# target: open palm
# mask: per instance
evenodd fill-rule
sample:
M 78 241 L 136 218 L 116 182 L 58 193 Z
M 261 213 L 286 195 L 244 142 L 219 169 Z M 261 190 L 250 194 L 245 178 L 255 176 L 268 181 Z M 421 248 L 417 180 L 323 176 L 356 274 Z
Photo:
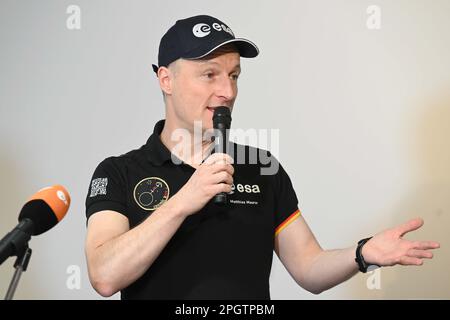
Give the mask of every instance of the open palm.
M 434 241 L 411 241 L 402 238 L 407 233 L 419 229 L 424 223 L 421 218 L 416 218 L 396 227 L 383 231 L 377 234 L 364 245 L 362 252 L 366 262 L 383 266 L 392 266 L 397 264 L 404 265 L 423 265 L 423 259 L 432 259 L 433 253 L 429 250 L 441 247 L 439 243 Z

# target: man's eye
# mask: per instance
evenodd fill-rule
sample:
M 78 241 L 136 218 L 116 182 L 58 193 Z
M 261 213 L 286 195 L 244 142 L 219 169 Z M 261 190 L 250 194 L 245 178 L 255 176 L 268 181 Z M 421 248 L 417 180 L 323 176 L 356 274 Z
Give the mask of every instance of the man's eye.
M 205 72 L 204 76 L 210 79 L 214 77 L 214 73 L 210 72 L 206 73 Z
M 235 74 L 231 76 L 233 80 L 238 80 L 239 76 L 239 74 Z

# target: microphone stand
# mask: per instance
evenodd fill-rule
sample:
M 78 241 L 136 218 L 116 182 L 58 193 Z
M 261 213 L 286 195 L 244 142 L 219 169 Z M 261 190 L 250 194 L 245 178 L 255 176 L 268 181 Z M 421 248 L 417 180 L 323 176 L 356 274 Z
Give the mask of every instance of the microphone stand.
M 14 265 L 15 270 L 16 269 L 10 284 L 4 300 L 12 300 L 22 273 L 23 272 L 27 270 L 27 267 L 31 257 L 32 251 L 27 245 L 24 249 L 21 254 L 18 255 Z

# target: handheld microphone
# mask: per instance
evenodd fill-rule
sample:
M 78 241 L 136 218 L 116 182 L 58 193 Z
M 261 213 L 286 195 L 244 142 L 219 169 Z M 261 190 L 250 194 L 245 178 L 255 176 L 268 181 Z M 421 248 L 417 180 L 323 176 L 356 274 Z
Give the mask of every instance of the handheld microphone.
M 228 149 L 228 141 L 229 143 L 228 135 L 228 131 L 230 127 L 232 118 L 231 117 L 231 113 L 229 107 L 222 106 L 214 108 L 213 122 L 214 134 L 214 142 L 215 146 L 214 151 L 217 153 L 227 153 Z M 227 202 L 227 195 L 224 191 L 214 196 L 213 203 L 220 205 L 225 205 Z
M 0 241 L 0 265 L 9 257 L 21 254 L 28 248 L 28 242 L 32 236 L 41 234 L 47 231 L 57 224 L 65 215 L 70 205 L 70 197 L 66 189 L 60 185 L 53 186 L 44 188 L 40 190 L 35 194 L 26 202 L 21 211 L 18 218 L 19 222 L 17 226 L 2 239 Z

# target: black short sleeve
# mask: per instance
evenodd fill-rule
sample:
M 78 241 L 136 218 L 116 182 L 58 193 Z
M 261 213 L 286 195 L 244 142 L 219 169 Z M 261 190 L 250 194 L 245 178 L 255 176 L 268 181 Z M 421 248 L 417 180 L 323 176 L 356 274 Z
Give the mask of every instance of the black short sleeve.
M 275 222 L 275 236 L 286 226 L 301 214 L 298 205 L 298 200 L 294 189 L 291 181 L 288 175 L 284 169 L 278 162 L 279 168 L 275 176 L 275 199 L 276 207 L 274 220 Z
M 94 172 L 90 183 L 86 200 L 86 214 L 87 220 L 93 214 L 99 211 L 106 210 L 113 210 L 126 215 L 127 207 L 126 194 L 126 185 L 120 170 L 120 167 L 114 157 L 106 159 L 99 164 Z

